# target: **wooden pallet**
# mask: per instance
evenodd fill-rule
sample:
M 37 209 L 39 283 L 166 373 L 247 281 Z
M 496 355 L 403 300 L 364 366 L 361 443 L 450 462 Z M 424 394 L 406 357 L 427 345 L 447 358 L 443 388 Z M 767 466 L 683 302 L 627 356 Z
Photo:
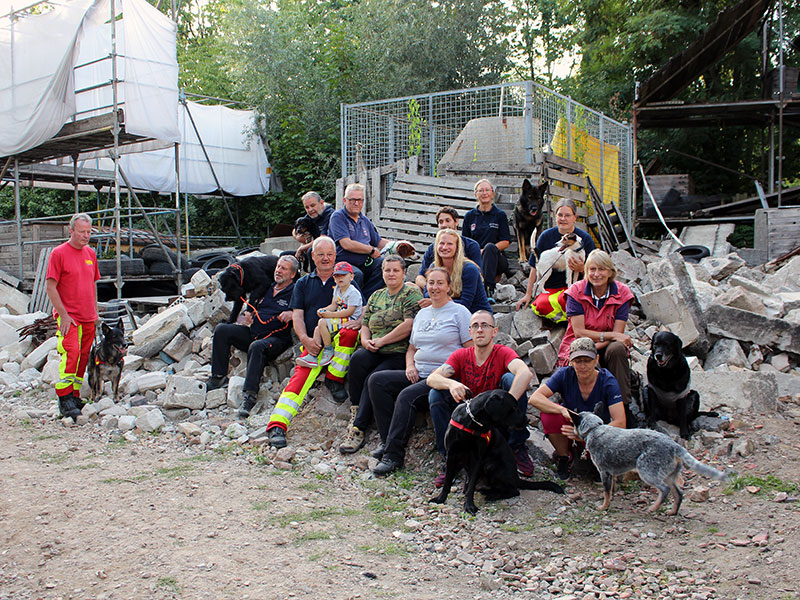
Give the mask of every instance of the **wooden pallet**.
M 39 258 L 35 273 L 34 286 L 30 297 L 29 306 L 29 312 L 36 312 L 40 311 L 47 312 L 52 312 L 52 305 L 46 292 L 46 275 L 49 258 L 53 248 L 49 247 L 40 249 Z
M 600 241 L 600 247 L 608 253 L 619 249 L 628 250 L 635 258 L 638 254 L 633 241 L 623 219 L 619 216 L 619 210 L 614 202 L 604 203 L 589 178 L 587 176 L 587 182 L 589 193 L 596 216 L 595 227 L 592 231 Z

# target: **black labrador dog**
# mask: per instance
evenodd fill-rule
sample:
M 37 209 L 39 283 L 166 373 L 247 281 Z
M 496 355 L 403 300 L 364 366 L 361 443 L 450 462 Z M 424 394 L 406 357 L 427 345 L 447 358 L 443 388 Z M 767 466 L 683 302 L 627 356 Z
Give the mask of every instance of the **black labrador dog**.
M 249 294 L 249 304 L 256 307 L 273 282 L 275 269 L 279 257 L 271 256 L 253 256 L 232 264 L 221 272 L 218 279 L 220 288 L 225 294 L 226 300 L 234 303 L 228 323 L 235 323 L 245 301 L 245 296 Z
M 652 428 L 656 421 L 663 420 L 679 427 L 681 437 L 689 439 L 691 423 L 700 415 L 699 408 L 700 402 L 698 393 L 691 389 L 691 371 L 682 350 L 682 340 L 676 335 L 667 331 L 662 331 L 655 334 L 651 343 L 651 352 L 647 362 L 647 384 L 644 389 L 643 400 L 643 407 L 648 427 Z
M 531 252 L 535 242 L 534 237 L 542 222 L 545 193 L 549 184 L 545 182 L 536 187 L 526 178 L 522 185 L 522 191 L 513 212 L 513 223 L 517 238 L 520 261 L 527 261 L 530 247 Z
M 526 417 L 517 413 L 517 400 L 504 390 L 493 390 L 479 394 L 474 398 L 465 400 L 454 409 L 445 437 L 445 444 L 447 452 L 446 477 L 440 492 L 431 502 L 442 504 L 446 501 L 456 475 L 463 467 L 466 471 L 464 511 L 474 515 L 478 510 L 474 502 L 474 495 L 479 480 L 485 481 L 487 487 L 480 489 L 488 502 L 519 496 L 519 489 L 545 490 L 564 494 L 563 488 L 555 483 L 547 481 L 530 481 L 519 478 L 514 456 L 502 431 L 510 427 L 521 427 L 526 425 Z
M 102 394 L 103 384 L 107 380 L 112 382 L 113 398 L 116 403 L 119 399 L 119 383 L 124 364 L 124 358 L 127 352 L 127 345 L 124 335 L 124 325 L 121 317 L 118 322 L 111 327 L 103 322 L 101 326 L 103 336 L 100 342 L 92 347 L 88 360 L 88 379 L 91 391 L 92 403 Z

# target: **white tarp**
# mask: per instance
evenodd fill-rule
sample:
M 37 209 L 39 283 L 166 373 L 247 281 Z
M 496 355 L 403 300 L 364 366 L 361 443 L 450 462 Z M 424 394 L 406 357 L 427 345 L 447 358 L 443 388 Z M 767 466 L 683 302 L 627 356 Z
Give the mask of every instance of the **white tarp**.
M 270 187 L 271 170 L 261 138 L 253 132 L 255 115 L 251 110 L 234 110 L 223 106 L 207 105 L 187 102 L 187 108 L 179 105 L 180 147 L 180 192 L 196 194 L 214 193 L 218 188 L 214 178 L 215 173 L 223 191 L 234 196 L 260 195 L 268 192 Z M 120 165 L 134 188 L 165 193 L 176 191 L 174 147 L 142 152 L 127 152 L 120 158 Z M 87 160 L 82 166 L 94 169 L 110 170 L 114 167 L 110 159 Z M 190 112 L 213 166 L 213 174 L 188 113 Z
M 260 136 L 250 133 L 254 127 L 254 112 L 188 102 L 187 105 L 208 154 L 221 187 L 226 193 L 236 196 L 260 195 L 269 191 L 270 177 L 270 168 Z M 195 194 L 212 193 L 218 189 L 211 168 L 206 159 L 186 108 L 180 106 L 179 121 L 181 133 L 180 156 L 180 192 Z M 151 152 L 125 154 L 121 160 L 121 165 L 133 186 L 137 188 L 162 192 L 174 192 L 176 188 L 174 150 L 170 148 Z
M 67 121 L 110 112 L 112 108 L 112 87 L 108 83 L 112 80 L 110 0 L 67 0 L 43 15 L 29 15 L 13 21 L 7 17 L 0 22 L 0 156 L 16 154 L 39 145 L 57 133 Z M 118 98 L 125 115 L 126 132 L 173 142 L 181 139 L 177 122 L 177 90 L 176 25 L 144 0 L 116 0 L 115 9 L 124 18 L 116 21 Z M 8 12 L 10 0 L 0 0 L 0 15 Z

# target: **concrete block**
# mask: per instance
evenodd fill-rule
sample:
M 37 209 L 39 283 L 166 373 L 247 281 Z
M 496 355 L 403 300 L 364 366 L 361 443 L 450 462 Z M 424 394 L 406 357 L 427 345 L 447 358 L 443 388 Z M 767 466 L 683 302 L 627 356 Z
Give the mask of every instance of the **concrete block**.
M 529 340 L 535 345 L 543 342 L 547 337 L 547 331 L 543 327 L 541 318 L 534 314 L 530 308 L 526 308 L 511 313 L 511 329 L 510 334 L 515 340 L 522 341 Z
M 136 427 L 143 432 L 150 432 L 155 431 L 164 426 L 166 422 L 162 412 L 158 409 L 152 409 L 143 415 L 136 418 Z
M 57 337 L 51 337 L 46 340 L 36 348 L 22 361 L 21 366 L 23 371 L 29 368 L 40 369 L 42 368 L 46 361 L 49 353 L 57 348 Z
M 705 311 L 716 299 L 719 293 L 719 288 L 700 280 L 693 280 L 693 284 L 698 302 L 702 311 Z
M 706 283 L 710 283 L 712 279 L 711 275 L 707 269 L 702 265 L 698 263 L 687 263 L 687 268 L 691 277 L 695 282 L 700 281 Z
M 665 258 L 663 259 L 654 261 L 647 264 L 647 276 L 651 285 L 651 289 L 656 290 L 667 287 L 675 283 L 675 274 L 671 263 Z
M 497 313 L 494 315 L 496 324 L 499 333 L 503 333 L 510 336 L 512 331 L 513 318 L 514 314 L 512 313 Z
M 778 317 L 784 314 L 784 307 L 783 303 L 776 294 L 769 291 L 764 288 L 763 284 L 752 279 L 740 276 L 741 271 L 728 279 L 728 285 L 732 287 L 739 287 L 757 296 L 764 307 L 764 312 L 767 316 L 774 317 Z
M 177 408 L 175 409 L 164 409 L 163 413 L 166 419 L 173 422 L 177 422 L 182 421 L 189 418 L 192 413 L 190 409 L 186 408 Z
M 124 432 L 132 430 L 136 427 L 136 421 L 137 417 L 133 415 L 125 415 L 119 417 L 118 422 L 118 428 Z
M 185 305 L 187 306 L 187 312 L 195 328 L 202 325 L 206 319 L 204 299 L 199 298 L 186 299 Z
M 766 316 L 766 309 L 759 296 L 739 286 L 732 286 L 715 299 L 714 303 L 721 305 L 740 309 Z
M 702 259 L 699 264 L 706 268 L 713 279 L 720 281 L 728 277 L 740 268 L 745 266 L 745 262 L 735 253 L 731 253 L 726 256 L 710 256 Z
M 718 340 L 709 353 L 705 362 L 704 367 L 706 370 L 710 370 L 720 365 L 735 366 L 745 368 L 750 368 L 750 363 L 744 353 L 739 343 L 735 340 L 724 338 Z
M 786 312 L 794 310 L 800 309 L 800 292 L 780 292 L 776 294 L 779 300 L 783 303 L 783 307 Z
M 553 372 L 558 356 L 556 348 L 548 342 L 537 346 L 528 352 L 528 356 L 533 370 L 537 375 L 548 375 Z
M 167 377 L 165 371 L 153 371 L 139 375 L 136 381 L 138 389 L 138 393 L 144 393 L 150 390 L 162 389 L 166 387 L 167 381 Z
M 618 250 L 611 253 L 611 257 L 618 271 L 618 279 L 624 283 L 639 282 L 643 280 L 647 273 L 646 266 L 642 260 L 634 257 L 628 252 L 623 250 Z
M 719 336 L 769 346 L 785 351 L 796 353 L 800 352 L 800 326 L 790 323 L 785 320 L 767 317 L 743 310 L 714 304 L 710 307 L 706 314 L 709 333 Z
M 164 409 L 183 408 L 187 408 L 193 410 L 201 410 L 205 405 L 206 387 L 205 383 L 193 378 L 174 375 L 169 377 L 168 376 L 166 393 L 162 395 L 162 401 Z
M 227 401 L 227 388 L 219 388 L 206 393 L 205 405 L 207 409 L 213 409 L 225 405 Z
M 57 358 L 48 358 L 48 360 L 45 364 L 42 370 L 42 381 L 48 385 L 53 385 L 60 380 L 60 372 L 59 368 L 60 364 L 60 358 L 56 357 Z
M 135 371 L 139 369 L 142 365 L 144 358 L 138 355 L 128 353 L 124 358 L 124 364 L 123 371 Z
M 236 376 L 232 376 L 229 381 L 227 391 L 227 406 L 234 408 L 238 408 L 241 403 L 241 399 L 244 382 L 244 377 Z
M 189 337 L 184 332 L 179 332 L 164 348 L 164 353 L 175 361 L 180 361 L 192 352 L 192 343 Z
M 9 285 L 0 281 L 0 306 L 5 306 L 12 315 L 21 315 L 27 313 L 30 299 L 28 295 Z
M 20 339 L 15 327 L 11 326 L 4 320 L 0 320 L 0 347 L 5 348 L 12 344 L 16 344 Z
M 688 312 L 688 308 L 676 286 L 672 285 L 643 294 L 638 299 L 647 318 L 652 319 L 667 326 L 669 330 L 680 337 L 685 348 L 699 340 L 700 334 L 692 321 L 684 318 Z
M 785 313 L 784 320 L 789 323 L 796 325 L 800 325 L 800 309 L 795 309 Z
M 706 329 L 705 317 L 699 303 L 683 257 L 675 253 L 667 257 L 675 276 L 675 281 L 687 309 L 680 319 L 684 321 L 691 321 L 698 333 L 698 338 L 689 346 L 689 350 L 701 358 L 705 357 L 710 346 Z
M 198 424 L 191 422 L 183 422 L 179 423 L 177 428 L 178 432 L 188 437 L 198 436 L 202 433 L 202 429 Z
M 716 410 L 722 407 L 749 413 L 773 413 L 777 410 L 778 386 L 775 374 L 745 371 L 734 372 L 730 371 L 708 371 L 706 372 L 693 372 L 692 377 L 692 388 L 699 393 L 702 411 Z
M 219 289 L 212 294 L 206 297 L 204 303 L 204 314 L 206 323 L 213 328 L 217 324 L 226 320 L 230 316 L 231 308 L 225 300 L 224 294 Z
M 169 341 L 173 339 L 179 331 L 188 332 L 194 325 L 189 318 L 187 309 L 184 304 L 177 304 L 154 316 L 132 334 L 133 346 L 131 352 L 142 357 L 149 358 L 157 355 Z
M 800 291 L 800 254 L 792 258 L 773 274 L 766 276 L 763 282 L 764 287 L 773 292 L 795 292 Z
M 770 360 L 770 364 L 777 370 L 784 373 L 788 373 L 791 367 L 788 354 L 784 352 L 774 355 Z
M 509 303 L 514 301 L 517 293 L 516 289 L 513 285 L 501 284 L 497 284 L 495 291 L 495 298 L 496 302 L 501 303 Z

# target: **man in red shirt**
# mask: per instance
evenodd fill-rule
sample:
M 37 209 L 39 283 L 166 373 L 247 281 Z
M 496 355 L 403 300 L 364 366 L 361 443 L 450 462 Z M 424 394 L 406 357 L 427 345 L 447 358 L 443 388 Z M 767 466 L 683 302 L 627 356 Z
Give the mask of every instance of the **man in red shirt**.
M 469 391 L 473 397 L 483 392 L 496 389 L 504 389 L 518 399 L 518 411 L 525 415 L 527 399 L 526 391 L 532 378 L 532 372 L 512 349 L 494 341 L 498 331 L 494 317 L 490 312 L 481 310 L 474 313 L 470 321 L 470 333 L 474 343 L 473 347 L 457 349 L 446 362 L 428 376 L 427 383 L 432 389 L 428 395 L 437 448 L 444 458 L 446 453 L 444 438 L 452 412 L 457 404 L 465 400 Z M 508 440 L 517 461 L 518 471 L 524 476 L 532 476 L 533 465 L 526 448 L 526 441 L 530 433 L 525 429 L 509 431 Z M 439 488 L 444 479 L 444 468 L 445 462 L 443 457 L 442 470 L 435 482 Z
M 83 212 L 71 217 L 69 228 L 69 240 L 55 248 L 50 255 L 46 276 L 47 294 L 53 306 L 58 325 L 58 350 L 61 355 L 59 369 L 60 379 L 55 385 L 61 416 L 75 419 L 80 415 L 82 403 L 79 394 L 95 333 L 95 323 L 98 319 L 96 287 L 96 281 L 100 278 L 95 251 L 88 246 L 90 240 L 92 223 L 91 217 Z

